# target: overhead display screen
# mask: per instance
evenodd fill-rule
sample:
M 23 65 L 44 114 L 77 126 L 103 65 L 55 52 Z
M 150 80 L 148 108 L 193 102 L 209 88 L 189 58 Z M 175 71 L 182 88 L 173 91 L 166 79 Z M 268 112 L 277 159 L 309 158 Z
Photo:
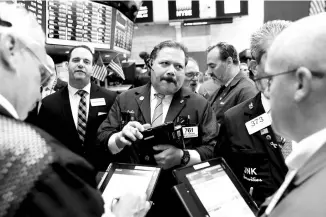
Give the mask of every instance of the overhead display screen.
M 112 25 L 112 7 L 89 1 L 76 1 L 50 0 L 46 2 L 46 34 L 46 44 L 68 45 L 75 46 L 73 45 L 85 44 L 97 48 L 106 48 L 110 50 Z
M 185 0 L 178 0 L 174 1 L 170 1 L 168 2 L 169 14 L 169 20 L 174 20 L 194 18 L 199 18 L 199 1 Z
M 137 16 L 136 23 L 153 22 L 153 2 L 151 1 L 143 1 L 141 6 L 137 14 Z
M 45 17 L 46 9 L 46 5 L 45 1 L 39 0 L 18 0 L 17 3 L 25 7 L 29 12 L 33 13 L 36 17 L 38 22 L 42 27 L 45 32 L 45 21 L 46 23 Z
M 131 51 L 133 34 L 134 26 L 133 22 L 127 18 L 124 14 L 117 10 L 116 13 L 115 31 L 114 40 L 114 45 L 113 49 L 124 53 L 130 54 Z

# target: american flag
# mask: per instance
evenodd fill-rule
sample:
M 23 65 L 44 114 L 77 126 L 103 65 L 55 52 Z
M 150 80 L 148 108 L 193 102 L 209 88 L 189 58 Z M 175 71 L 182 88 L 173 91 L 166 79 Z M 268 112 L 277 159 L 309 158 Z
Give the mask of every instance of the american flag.
M 112 71 L 118 75 L 124 80 L 125 80 L 125 76 L 120 63 L 119 59 L 116 57 L 120 54 L 118 54 L 112 58 L 108 66 Z
M 92 77 L 93 77 L 99 80 L 104 81 L 107 75 L 107 70 L 104 64 L 103 63 L 101 56 L 100 54 L 96 64 L 93 67 L 93 72 Z
M 324 12 L 325 12 L 326 5 L 325 0 L 311 0 L 310 5 L 309 15 L 313 15 L 318 14 Z

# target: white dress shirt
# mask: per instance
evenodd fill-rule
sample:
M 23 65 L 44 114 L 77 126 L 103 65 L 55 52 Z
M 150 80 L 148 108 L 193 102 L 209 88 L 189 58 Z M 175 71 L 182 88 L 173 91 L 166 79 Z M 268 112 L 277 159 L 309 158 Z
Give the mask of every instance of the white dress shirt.
M 76 128 L 77 130 L 78 115 L 78 111 L 79 103 L 81 98 L 77 93 L 78 90 L 80 90 L 73 87 L 68 84 L 69 97 L 72 114 Z M 86 85 L 82 90 L 84 90 L 89 94 L 86 94 L 86 118 L 88 118 L 89 109 L 90 93 L 91 84 L 90 83 Z
M 0 94 L 0 104 L 3 108 L 7 110 L 7 112 L 11 114 L 15 119 L 19 119 L 19 118 L 18 114 L 16 110 L 13 106 L 5 97 Z
M 173 95 L 165 95 L 165 96 L 162 102 L 163 108 L 163 116 L 162 120 L 164 120 L 165 120 L 167 114 L 171 103 L 173 98 Z M 117 135 L 117 132 L 110 137 L 110 138 L 108 142 L 108 146 L 112 154 L 116 154 L 120 152 L 123 148 L 118 148 L 115 142 L 115 139 Z M 157 103 L 157 97 L 154 95 L 158 92 L 153 88 L 155 87 L 151 86 L 150 97 L 151 116 L 151 120 L 152 120 L 154 113 L 155 108 Z M 189 165 L 200 162 L 201 160 L 199 153 L 195 150 L 189 150 L 190 160 L 188 163 L 188 165 Z M 163 121 L 162 125 L 165 122 Z

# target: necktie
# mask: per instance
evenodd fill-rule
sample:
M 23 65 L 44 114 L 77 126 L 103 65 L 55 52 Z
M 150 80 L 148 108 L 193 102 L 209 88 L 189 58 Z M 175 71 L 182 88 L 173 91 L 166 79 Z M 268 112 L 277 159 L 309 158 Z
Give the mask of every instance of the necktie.
M 81 98 L 79 103 L 78 110 L 77 130 L 80 139 L 83 145 L 84 141 L 86 132 L 86 125 L 87 121 L 86 112 L 87 107 L 86 106 L 86 96 L 87 92 L 83 90 L 78 90 L 77 93 Z
M 277 143 L 281 145 L 281 151 L 284 158 L 285 160 L 287 156 L 291 153 L 292 149 L 292 142 L 276 134 L 275 134 L 277 142 Z
M 155 94 L 156 99 L 157 97 L 157 102 L 156 106 L 154 110 L 154 114 L 152 120 L 152 127 L 154 127 L 162 124 L 163 122 L 163 107 L 162 102 L 165 96 L 161 94 L 157 94 L 159 93 Z

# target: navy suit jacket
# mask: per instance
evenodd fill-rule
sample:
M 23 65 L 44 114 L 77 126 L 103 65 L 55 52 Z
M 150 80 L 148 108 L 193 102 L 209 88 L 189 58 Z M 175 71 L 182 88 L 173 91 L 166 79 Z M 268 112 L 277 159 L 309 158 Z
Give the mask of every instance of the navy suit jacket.
M 224 158 L 247 190 L 249 192 L 251 187 L 253 188 L 253 192 L 252 196 L 259 206 L 264 200 L 275 192 L 282 183 L 287 172 L 287 168 L 280 147 L 273 144 L 277 144 L 276 137 L 270 125 L 262 131 L 258 131 L 250 136 L 246 128 L 245 123 L 265 113 L 261 100 L 261 95 L 259 92 L 255 97 L 244 102 L 236 106 L 225 112 L 223 120 L 217 140 L 217 144 L 215 148 L 215 154 Z
M 70 104 L 68 86 L 65 87 L 57 92 L 46 97 L 42 101 L 42 105 L 39 113 L 37 122 L 40 127 L 52 135 L 56 138 L 72 151 L 86 158 L 98 171 L 106 169 L 110 160 L 110 153 L 108 149 L 104 147 L 101 149 L 95 145 L 97 132 L 98 128 L 107 115 L 116 97 L 116 93 L 112 92 L 100 87 L 93 83 L 91 83 L 90 99 L 101 98 L 105 98 L 105 105 L 101 106 L 92 106 L 89 103 L 89 109 L 86 132 L 84 144 L 82 145 L 78 135 L 72 114 Z

